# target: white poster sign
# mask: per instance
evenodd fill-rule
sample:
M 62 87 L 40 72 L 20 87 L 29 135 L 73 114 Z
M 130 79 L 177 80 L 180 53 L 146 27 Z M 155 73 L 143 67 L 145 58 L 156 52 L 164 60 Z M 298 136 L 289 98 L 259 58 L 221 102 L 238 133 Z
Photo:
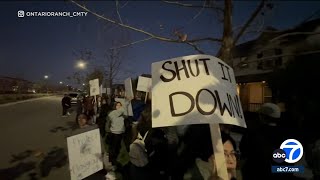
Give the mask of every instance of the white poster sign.
M 106 88 L 106 91 L 107 95 L 111 95 L 111 88 Z
M 129 104 L 126 110 L 126 111 L 125 115 L 129 116 L 133 116 L 133 112 L 131 102 L 129 102 Z M 115 98 L 115 101 L 118 102 L 119 102 L 123 105 L 124 105 L 126 100 L 123 98 Z
M 140 76 L 139 77 L 137 86 L 137 90 L 139 91 L 148 92 L 151 90 L 152 81 L 151 83 L 151 78 Z
M 125 83 L 125 93 L 126 97 L 132 97 L 133 99 L 134 95 L 132 87 L 132 83 L 131 78 L 127 78 L 124 83 Z
M 237 94 L 236 87 L 236 83 L 233 69 L 221 60 L 215 57 L 207 55 L 192 55 L 190 56 L 180 57 L 158 62 L 152 63 L 152 127 L 174 126 L 178 125 L 195 124 L 211 124 L 220 123 L 231 124 L 246 127 L 240 100 Z
M 68 153 L 69 159 L 69 166 L 70 170 L 71 180 L 76 180 L 83 179 L 97 172 L 103 168 L 103 164 L 101 156 L 102 156 L 101 151 L 101 145 L 99 129 L 95 129 L 76 135 L 67 138 Z
M 90 96 L 95 96 L 100 94 L 99 79 L 93 79 L 95 80 L 91 80 L 89 81 L 90 89 Z

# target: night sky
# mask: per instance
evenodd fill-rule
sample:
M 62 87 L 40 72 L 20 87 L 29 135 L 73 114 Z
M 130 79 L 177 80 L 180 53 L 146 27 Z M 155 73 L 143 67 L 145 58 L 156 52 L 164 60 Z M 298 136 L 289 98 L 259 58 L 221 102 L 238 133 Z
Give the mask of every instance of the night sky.
M 110 42 L 114 41 L 121 45 L 121 41 L 132 42 L 149 37 L 133 31 L 126 31 L 113 25 L 106 25 L 102 20 L 98 20 L 94 15 L 88 13 L 87 17 L 28 17 L 20 18 L 16 15 L 18 10 L 31 11 L 84 11 L 72 3 L 62 1 L 42 2 L 38 1 L 32 2 L 5 1 L 0 3 L 0 19 L 1 23 L 0 34 L 0 75 L 23 78 L 35 82 L 42 80 L 44 75 L 49 75 L 50 83 L 66 82 L 66 77 L 78 70 L 74 67 L 78 58 L 72 53 L 84 49 L 90 49 L 94 54 L 94 58 L 90 62 L 90 67 L 103 64 L 104 52 L 114 45 Z M 157 1 L 130 1 L 125 5 L 126 1 L 120 1 L 120 12 L 122 20 L 129 24 L 160 35 L 171 37 L 174 29 L 179 29 L 188 34 L 188 38 L 209 37 L 221 37 L 222 29 L 215 12 L 191 8 L 184 8 Z M 121 50 L 121 56 L 124 60 L 123 70 L 132 72 L 131 78 L 144 73 L 151 73 L 151 63 L 153 62 L 186 55 L 198 54 L 191 46 L 182 44 L 168 43 L 155 40 L 146 41 Z M 278 29 L 290 28 L 300 23 L 320 7 L 320 2 L 312 1 L 275 1 L 273 10 L 265 13 L 263 27 L 272 26 Z M 234 1 L 233 23 L 236 28 L 246 21 L 259 2 L 255 1 Z M 97 1 L 88 3 L 87 7 L 99 13 L 118 20 L 115 8 L 115 1 Z M 215 55 L 220 44 L 212 42 L 201 43 L 200 48 L 208 54 Z M 257 33 L 249 33 L 240 40 L 244 42 L 256 37 Z M 253 29 L 262 25 L 262 18 L 258 18 Z M 126 75 L 120 74 L 119 78 L 120 82 L 124 79 Z M 191 1 L 184 1 L 191 4 Z

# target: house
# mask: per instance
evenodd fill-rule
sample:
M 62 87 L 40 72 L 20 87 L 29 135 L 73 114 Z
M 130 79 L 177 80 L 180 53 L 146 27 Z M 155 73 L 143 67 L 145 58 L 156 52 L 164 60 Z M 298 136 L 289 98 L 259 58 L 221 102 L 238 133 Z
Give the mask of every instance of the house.
M 0 76 L 0 92 L 1 94 L 8 93 L 34 93 L 33 87 L 33 83 L 29 81 L 23 79 L 10 77 L 4 76 Z
M 232 52 L 233 54 L 233 67 L 238 85 L 238 91 L 242 104 L 243 110 L 254 112 L 264 103 L 273 101 L 272 92 L 268 85 L 267 80 L 274 71 L 280 68 L 285 68 L 287 63 L 294 59 L 296 54 L 318 53 L 320 58 L 320 19 L 316 19 L 303 23 L 293 28 L 280 31 L 270 27 L 265 30 L 258 38 L 235 46 Z

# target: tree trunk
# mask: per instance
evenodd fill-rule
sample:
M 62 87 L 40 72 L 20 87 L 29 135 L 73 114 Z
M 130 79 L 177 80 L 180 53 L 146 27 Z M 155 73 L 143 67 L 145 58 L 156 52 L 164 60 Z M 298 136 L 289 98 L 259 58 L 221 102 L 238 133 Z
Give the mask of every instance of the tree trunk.
M 222 46 L 221 59 L 225 62 L 232 67 L 232 53 L 231 51 L 233 47 L 232 27 L 232 0 L 225 0 L 224 19 L 224 29 L 222 42 Z

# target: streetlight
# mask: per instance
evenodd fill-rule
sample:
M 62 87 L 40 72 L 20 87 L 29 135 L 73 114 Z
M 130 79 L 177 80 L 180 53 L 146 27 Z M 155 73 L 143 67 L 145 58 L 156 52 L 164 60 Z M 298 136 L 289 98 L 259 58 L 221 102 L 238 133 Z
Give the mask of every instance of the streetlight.
M 47 79 L 50 77 L 48 75 L 44 75 L 44 77 L 46 84 L 46 89 L 48 95 L 48 84 Z
M 63 84 L 63 82 L 61 81 L 58 83 Z
M 76 66 L 80 69 L 86 69 L 86 67 L 87 63 L 82 60 L 78 61 Z

